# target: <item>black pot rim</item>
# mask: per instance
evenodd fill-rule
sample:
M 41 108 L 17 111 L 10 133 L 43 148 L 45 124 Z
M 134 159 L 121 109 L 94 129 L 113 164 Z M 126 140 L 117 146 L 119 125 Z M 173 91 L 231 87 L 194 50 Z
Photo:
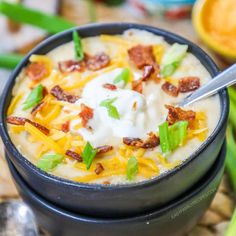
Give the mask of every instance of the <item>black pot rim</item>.
M 101 28 L 101 30 L 107 29 L 113 27 L 118 28 L 122 27 L 122 31 L 133 28 L 147 31 L 163 37 L 168 40 L 169 37 L 174 41 L 180 41 L 191 46 L 193 48 L 198 51 L 199 57 L 197 58 L 203 58 L 211 68 L 214 76 L 215 76 L 219 73 L 219 69 L 210 57 L 199 47 L 190 41 L 182 37 L 168 31 L 151 26 L 132 23 L 95 23 L 73 28 L 57 34 L 48 38 L 42 42 L 36 47 L 28 53 L 22 61 L 16 68 L 11 75 L 6 85 L 0 101 L 0 133 L 7 152 L 11 153 L 16 158 L 23 163 L 37 175 L 45 180 L 52 181 L 56 184 L 62 184 L 69 187 L 78 187 L 83 189 L 105 191 L 115 191 L 128 189 L 143 188 L 152 185 L 157 184 L 165 178 L 168 178 L 185 168 L 200 155 L 209 144 L 213 142 L 216 137 L 227 120 L 229 109 L 229 100 L 227 90 L 225 89 L 219 92 L 221 104 L 221 116 L 215 129 L 212 133 L 198 149 L 178 166 L 152 179 L 136 183 L 113 185 L 91 184 L 82 183 L 55 176 L 49 173 L 42 171 L 24 157 L 17 149 L 12 142 L 7 131 L 5 120 L 6 115 L 5 112 L 5 101 L 8 96 L 12 96 L 9 93 L 14 85 L 15 80 L 21 70 L 27 63 L 30 56 L 47 45 L 52 43 L 56 40 L 71 33 L 75 30 L 81 31 L 86 30 L 93 31 L 93 29 Z
M 157 210 L 152 210 L 151 212 L 142 214 L 136 216 L 121 218 L 104 218 L 92 217 L 67 211 L 58 206 L 55 205 L 42 197 L 36 193 L 27 185 L 19 174 L 9 158 L 7 156 L 7 161 L 10 169 L 15 181 L 19 184 L 25 193 L 35 202 L 46 207 L 46 208 L 55 213 L 71 219 L 78 220 L 86 222 L 103 224 L 108 223 L 118 223 L 127 222 L 142 221 L 146 220 L 147 221 L 163 215 L 167 212 L 171 212 L 180 205 L 190 200 L 195 196 L 200 194 L 205 189 L 210 185 L 222 170 L 224 168 L 226 149 L 226 143 L 225 141 L 216 161 L 214 164 L 214 168 L 211 169 L 196 186 L 182 196 L 173 201 L 167 205 Z M 202 200 L 209 195 L 215 193 L 217 190 L 217 185 L 212 187 L 205 195 L 198 199 Z M 171 214 L 173 218 L 177 217 L 181 212 Z

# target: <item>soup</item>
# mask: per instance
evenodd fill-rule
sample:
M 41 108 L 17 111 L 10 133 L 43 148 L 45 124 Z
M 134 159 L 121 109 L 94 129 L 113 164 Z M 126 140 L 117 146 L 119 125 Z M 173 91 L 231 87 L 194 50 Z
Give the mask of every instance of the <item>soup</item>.
M 177 44 L 170 45 L 161 37 L 146 31 L 131 29 L 126 31 L 121 35 L 103 35 L 81 39 L 77 32 L 73 32 L 73 40 L 52 50 L 46 55 L 32 55 L 29 60 L 29 64 L 24 68 L 17 78 L 13 91 L 13 98 L 9 107 L 7 120 L 9 133 L 12 141 L 20 153 L 39 168 L 54 175 L 75 181 L 87 183 L 108 184 L 124 184 L 138 182 L 153 178 L 176 167 L 196 151 L 213 131 L 218 123 L 220 112 L 220 103 L 218 95 L 212 97 L 183 108 L 176 106 L 180 101 L 211 79 L 210 75 L 198 59 L 188 51 L 188 46 Z

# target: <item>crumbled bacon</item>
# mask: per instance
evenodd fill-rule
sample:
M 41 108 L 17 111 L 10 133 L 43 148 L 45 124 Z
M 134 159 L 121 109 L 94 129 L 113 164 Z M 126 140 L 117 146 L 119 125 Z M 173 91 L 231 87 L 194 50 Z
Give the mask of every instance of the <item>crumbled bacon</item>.
M 71 150 L 67 150 L 65 154 L 70 157 L 78 161 L 78 162 L 82 162 L 83 160 L 80 154 L 77 153 Z
M 137 92 L 142 94 L 143 89 L 142 80 L 143 79 L 138 79 L 140 80 L 136 80 L 132 81 L 132 90 L 133 90 Z
M 81 104 L 81 113 L 80 111 L 79 115 L 82 120 L 82 123 L 83 127 L 86 127 L 89 120 L 93 118 L 93 109 L 89 107 L 84 104 Z
M 95 172 L 98 176 L 102 171 L 103 173 L 104 169 L 104 168 L 102 164 L 100 163 L 96 163 L 96 167 Z
M 154 71 L 154 66 L 152 65 L 145 65 L 143 68 L 142 80 L 145 81 L 149 78 L 150 78 L 150 76 L 154 73 L 155 69 Z
M 87 55 L 85 55 L 85 59 L 84 59 L 87 69 L 94 71 L 101 69 L 109 65 L 110 61 L 110 57 L 106 54 L 104 52 L 100 52 L 102 53 L 99 53 L 93 56 Z
M 66 92 L 58 85 L 57 85 L 53 87 L 50 92 L 56 99 L 57 97 L 57 100 L 61 101 L 65 101 L 71 103 L 75 103 L 79 98 L 79 96 L 77 96 L 70 94 Z
M 7 120 L 7 123 L 15 125 L 24 125 L 27 120 L 26 118 L 12 116 L 8 116 L 10 117 L 7 117 L 6 122 Z
M 190 92 L 195 90 L 199 88 L 200 86 L 200 79 L 199 77 L 189 76 L 190 77 L 185 77 L 179 80 L 179 90 L 181 93 Z
M 117 87 L 116 86 L 112 84 L 107 83 L 102 86 L 105 88 L 111 90 L 117 90 Z
M 110 181 L 104 181 L 103 184 L 106 185 L 110 185 L 111 184 Z
M 179 89 L 175 86 L 172 84 L 168 82 L 166 82 L 161 86 L 163 87 L 161 87 L 164 92 L 171 96 L 176 97 L 177 97 L 179 93 Z
M 155 60 L 152 49 L 152 46 L 148 46 L 138 45 L 133 47 L 128 50 L 128 54 L 130 59 L 137 67 L 137 68 L 141 69 L 146 65 L 151 65 L 156 62 L 155 61 Z
M 152 132 L 148 134 L 149 136 L 149 137 L 144 143 L 142 148 L 146 148 L 145 149 L 149 148 L 153 148 L 159 145 L 160 143 L 160 141 L 159 137 L 158 137 L 153 133 Z
M 25 71 L 27 76 L 32 80 L 37 82 L 42 80 L 43 79 L 48 75 L 48 71 L 46 66 L 45 63 L 41 62 L 34 62 L 30 63 L 27 67 Z
M 83 72 L 85 68 L 85 64 L 84 61 L 78 61 L 70 60 L 66 60 L 68 61 L 63 61 L 58 63 L 58 65 L 60 72 L 64 73 L 77 72 Z
M 69 132 L 70 125 L 70 121 L 69 120 L 67 121 L 61 125 L 61 130 L 65 133 Z
M 183 121 L 185 120 L 190 122 L 194 121 L 195 117 L 196 117 L 196 113 L 194 111 L 190 110 L 187 111 L 182 109 L 178 107 L 170 106 L 172 105 L 166 105 L 164 106 L 168 109 L 168 113 L 167 120 L 169 123 L 171 125 L 178 121 Z
M 32 125 L 38 129 L 43 133 L 46 135 L 49 135 L 50 131 L 50 130 L 43 126 L 26 118 L 11 116 L 9 117 L 7 117 L 7 123 L 15 125 L 25 125 L 26 122 L 30 123 Z
M 138 138 L 134 138 L 124 137 L 123 139 L 123 143 L 129 146 L 133 146 L 134 147 L 147 149 L 149 148 L 153 148 L 159 145 L 160 143 L 159 137 L 157 137 L 154 133 L 150 133 L 149 135 L 148 133 L 149 137 L 146 141 L 141 140 L 143 139 Z
M 107 145 L 103 145 L 105 146 L 101 146 L 96 148 L 97 154 L 103 154 L 108 152 L 112 150 L 113 148 L 114 147 Z
M 38 112 L 45 106 L 45 102 L 43 101 L 39 103 L 34 107 L 33 108 L 31 111 L 32 116 L 35 117 Z

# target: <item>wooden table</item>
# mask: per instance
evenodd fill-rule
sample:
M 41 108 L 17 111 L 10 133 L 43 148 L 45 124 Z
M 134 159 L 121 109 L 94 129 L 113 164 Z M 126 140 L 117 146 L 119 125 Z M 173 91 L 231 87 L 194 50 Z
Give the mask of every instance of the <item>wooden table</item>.
M 213 53 L 208 50 L 198 38 L 189 19 L 180 21 L 167 21 L 160 17 L 149 17 L 140 15 L 133 9 L 127 5 L 117 8 L 111 8 L 101 5 L 97 5 L 96 7 L 98 22 L 133 22 L 151 25 L 168 30 L 181 35 L 196 43 L 210 54 L 221 68 L 224 68 L 226 65 L 223 61 L 216 57 Z M 222 236 L 234 209 L 234 203 L 228 181 L 227 176 L 224 176 L 221 185 L 211 206 L 199 222 L 199 223 L 188 236 Z M 88 22 L 88 16 L 85 1 L 77 0 L 63 0 L 61 3 L 61 14 L 67 19 L 77 23 L 79 25 L 84 24 Z M 0 165 L 1 169 L 0 174 L 0 201 L 11 198 L 17 198 L 18 194 L 13 184 L 4 159 L 3 147 L 0 143 Z

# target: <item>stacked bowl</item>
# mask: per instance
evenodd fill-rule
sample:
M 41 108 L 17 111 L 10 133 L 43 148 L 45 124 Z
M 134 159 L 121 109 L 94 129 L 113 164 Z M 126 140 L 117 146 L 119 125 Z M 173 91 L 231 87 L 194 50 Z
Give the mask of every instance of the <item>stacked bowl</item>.
M 225 156 L 225 147 L 224 143 L 229 104 L 227 91 L 223 90 L 219 93 L 220 103 L 220 117 L 217 127 L 197 151 L 175 168 L 150 180 L 132 184 L 120 185 L 111 185 L 87 184 L 70 181 L 47 173 L 39 169 L 21 155 L 12 142 L 7 131 L 6 122 L 7 110 L 11 99 L 11 95 L 15 80 L 22 69 L 27 65 L 29 58 L 32 54 L 45 54 L 58 46 L 71 41 L 71 36 L 73 29 L 51 37 L 46 40 L 29 53 L 16 69 L 11 76 L 2 97 L 0 107 L 1 119 L 0 128 L 1 136 L 5 146 L 7 160 L 16 185 L 20 194 L 25 201 L 34 211 L 39 224 L 52 235 L 158 235 L 182 235 L 189 231 L 209 206 L 215 194 L 223 173 Z M 216 76 L 219 71 L 213 61 L 197 46 L 183 38 L 166 31 L 144 25 L 125 23 L 113 23 L 111 24 L 97 24 L 76 28 L 82 38 L 104 34 L 120 34 L 131 28 L 145 30 L 161 36 L 169 43 L 188 44 L 190 52 L 200 60 L 212 77 Z

